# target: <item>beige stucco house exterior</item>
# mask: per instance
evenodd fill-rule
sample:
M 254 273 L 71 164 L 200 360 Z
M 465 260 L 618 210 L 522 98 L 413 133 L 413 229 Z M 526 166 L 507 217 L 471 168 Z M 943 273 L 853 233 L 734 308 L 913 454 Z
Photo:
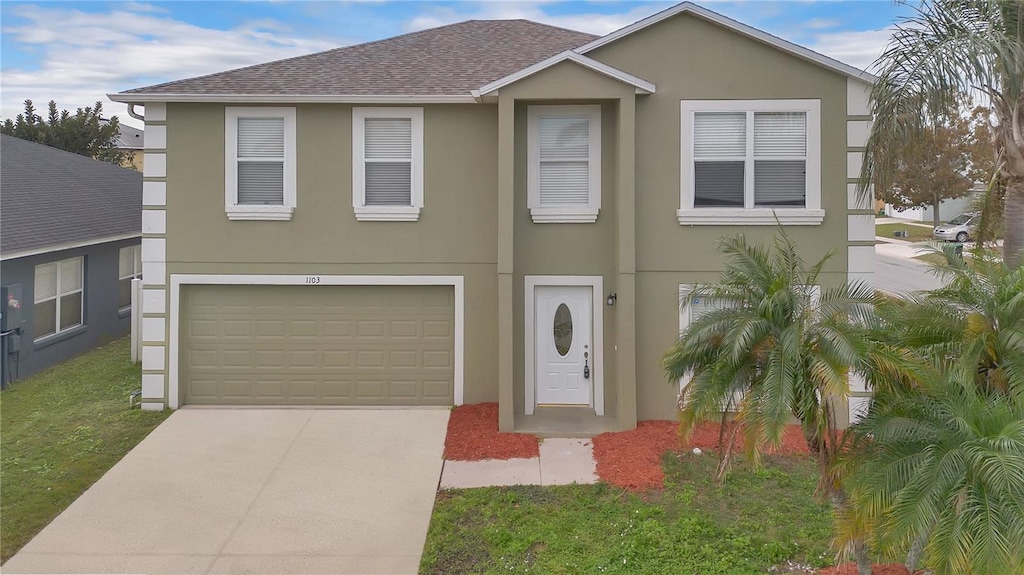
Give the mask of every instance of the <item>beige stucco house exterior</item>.
M 498 401 L 502 430 L 543 431 L 547 424 L 582 432 L 633 428 L 638 420 L 673 417 L 679 383 L 665 381 L 660 358 L 701 304 L 679 311 L 690 285 L 717 278 L 723 264 L 715 243 L 726 234 L 767 241 L 778 216 L 810 259 L 835 251 L 823 275 L 827 282 L 872 278 L 874 211 L 854 194 L 868 127 L 869 74 L 686 2 L 601 38 L 527 21 L 470 21 L 352 47 L 113 94 L 112 100 L 145 107 L 145 209 L 143 217 L 143 406 L 148 409 L 176 408 L 185 404 L 336 405 L 445 405 Z

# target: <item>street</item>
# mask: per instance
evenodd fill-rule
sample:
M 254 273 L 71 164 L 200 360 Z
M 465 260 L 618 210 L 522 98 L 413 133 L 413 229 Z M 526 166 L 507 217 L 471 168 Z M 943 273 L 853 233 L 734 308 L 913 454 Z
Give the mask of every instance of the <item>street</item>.
M 927 264 L 912 260 L 885 255 L 876 251 L 875 287 L 880 290 L 894 294 L 933 289 L 939 288 L 942 284 L 939 278 L 931 272 Z

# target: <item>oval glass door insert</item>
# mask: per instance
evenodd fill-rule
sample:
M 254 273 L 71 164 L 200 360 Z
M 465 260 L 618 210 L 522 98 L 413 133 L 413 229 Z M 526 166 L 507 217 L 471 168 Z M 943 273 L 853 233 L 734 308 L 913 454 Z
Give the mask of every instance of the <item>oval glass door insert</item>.
M 554 323 L 553 327 L 554 343 L 556 350 L 561 357 L 565 357 L 568 353 L 571 347 L 573 335 L 573 327 L 571 314 L 567 305 L 563 303 L 558 306 L 554 315 Z

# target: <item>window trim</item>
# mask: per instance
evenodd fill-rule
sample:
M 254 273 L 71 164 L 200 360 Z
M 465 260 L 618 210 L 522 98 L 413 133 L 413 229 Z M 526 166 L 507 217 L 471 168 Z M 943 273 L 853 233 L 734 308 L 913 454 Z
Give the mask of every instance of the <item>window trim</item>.
M 527 171 L 528 205 L 534 223 L 595 223 L 601 207 L 601 178 L 602 174 L 601 125 L 602 108 L 600 104 L 589 104 L 585 105 L 532 105 L 527 107 Z M 560 117 L 567 115 L 587 115 L 589 122 L 588 164 L 590 181 L 588 206 L 542 207 L 540 203 L 539 167 L 540 163 L 540 144 L 538 134 L 538 120 L 543 117 Z
M 119 267 L 120 265 L 120 251 L 128 249 L 133 251 L 133 265 L 132 273 L 122 276 L 118 269 L 118 283 L 125 280 L 141 279 L 142 275 L 141 244 L 133 244 L 135 245 L 125 246 L 119 249 Z M 125 306 L 119 306 L 118 311 L 122 315 L 131 310 L 131 303 Z
M 819 99 L 788 99 L 784 100 L 680 100 L 680 207 L 676 213 L 679 225 L 775 225 L 777 221 L 789 225 L 820 225 L 826 215 L 821 206 L 821 120 Z M 748 142 L 754 138 L 750 124 L 752 115 L 758 112 L 803 112 L 807 114 L 806 203 L 804 208 L 778 207 L 753 207 L 753 170 L 747 170 L 744 194 L 746 208 L 694 208 L 694 171 L 693 166 L 694 134 L 694 114 L 698 112 L 746 112 L 748 116 Z M 746 162 L 753 163 L 752 150 L 748 150 Z
M 85 280 L 85 256 L 78 256 L 40 264 L 33 267 L 33 292 L 35 291 L 35 275 L 36 269 L 42 266 L 54 266 L 55 295 L 41 300 L 36 300 L 33 294 L 33 316 L 35 312 L 35 307 L 41 303 L 44 303 L 55 300 L 55 331 L 38 337 L 33 333 L 33 344 L 42 343 L 67 333 L 84 327 L 85 303 L 84 294 Z M 60 324 L 61 312 L 61 298 L 75 294 L 80 294 L 80 314 L 78 323 L 62 329 Z M 61 280 L 61 263 L 74 260 L 78 261 L 81 282 L 79 288 L 62 293 L 60 288 Z M 33 332 L 36 320 L 33 317 Z
M 225 211 L 229 220 L 290 220 L 297 205 L 296 196 L 296 107 L 225 107 Z M 237 120 L 243 118 L 282 118 L 284 122 L 284 144 L 283 205 L 260 206 L 256 205 L 237 205 Z
M 418 221 L 424 202 L 423 170 L 424 172 L 423 107 L 352 107 L 352 199 L 355 218 L 359 221 Z M 373 118 L 399 118 L 411 120 L 412 137 L 411 180 L 411 202 L 409 206 L 365 206 L 365 120 Z

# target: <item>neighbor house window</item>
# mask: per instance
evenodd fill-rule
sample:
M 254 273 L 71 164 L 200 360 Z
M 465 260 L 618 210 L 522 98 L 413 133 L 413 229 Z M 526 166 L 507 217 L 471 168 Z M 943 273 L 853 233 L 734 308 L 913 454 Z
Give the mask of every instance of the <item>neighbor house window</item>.
M 537 106 L 528 107 L 527 137 L 528 155 L 528 203 L 533 221 L 537 223 L 590 223 L 596 221 L 601 203 L 601 109 L 600 105 L 560 106 Z
M 681 204 L 677 216 L 680 224 L 775 224 L 776 218 L 784 224 L 820 224 L 825 214 L 820 208 L 820 102 L 816 100 L 764 100 L 760 101 L 681 101 Z
M 119 309 L 122 312 L 130 310 L 131 306 L 132 279 L 141 278 L 142 271 L 141 258 L 141 245 L 122 247 L 119 251 L 119 278 L 118 287 Z
M 289 220 L 296 205 L 296 117 L 295 108 L 227 107 L 225 117 L 225 196 L 227 217 L 233 220 Z
M 423 108 L 386 108 L 354 108 L 352 133 L 353 141 L 353 206 L 356 219 L 370 221 L 417 221 L 423 204 Z
M 83 324 L 83 258 L 79 257 L 35 266 L 34 297 L 34 339 L 39 340 L 71 329 Z

